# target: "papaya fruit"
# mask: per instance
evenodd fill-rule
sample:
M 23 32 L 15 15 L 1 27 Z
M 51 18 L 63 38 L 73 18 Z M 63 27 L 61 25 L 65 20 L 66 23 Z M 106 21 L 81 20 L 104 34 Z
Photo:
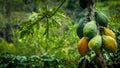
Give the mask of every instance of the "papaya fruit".
M 97 35 L 91 39 L 88 44 L 89 49 L 95 51 L 99 50 L 101 48 L 102 44 L 102 37 L 99 35 Z
M 79 38 L 82 38 L 83 36 L 83 29 L 86 23 L 87 23 L 86 20 L 87 19 L 84 19 L 80 20 L 76 30 L 76 32 Z
M 101 12 L 97 11 L 96 11 L 95 15 L 95 19 L 97 23 L 101 26 L 107 27 L 108 23 L 108 19 L 106 15 Z
M 110 36 L 104 35 L 102 36 L 103 42 L 103 46 L 106 51 L 112 53 L 116 53 L 117 51 L 117 46 L 118 48 L 116 40 Z
M 84 37 L 83 37 L 79 40 L 78 45 L 78 50 L 79 54 L 83 56 L 89 53 L 88 42 L 88 40 Z
M 108 28 L 104 27 L 103 30 L 103 34 L 106 35 L 110 36 L 115 39 L 115 33 L 113 31 Z
M 84 37 L 87 37 L 85 38 L 90 39 L 97 35 L 97 26 L 95 21 L 91 21 L 89 22 L 85 25 L 83 29 L 83 33 Z

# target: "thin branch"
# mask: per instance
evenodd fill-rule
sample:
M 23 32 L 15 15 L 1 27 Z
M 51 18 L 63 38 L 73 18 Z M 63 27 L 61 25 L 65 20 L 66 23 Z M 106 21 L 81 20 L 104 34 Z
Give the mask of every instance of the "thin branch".
M 49 18 L 55 15 L 55 14 L 60 8 L 64 3 L 66 0 L 63 0 L 63 1 L 54 12 L 51 16 L 47 17 Z

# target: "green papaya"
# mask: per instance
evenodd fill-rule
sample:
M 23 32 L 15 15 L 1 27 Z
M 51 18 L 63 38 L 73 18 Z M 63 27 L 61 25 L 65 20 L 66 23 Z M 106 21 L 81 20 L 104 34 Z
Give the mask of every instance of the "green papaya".
M 101 26 L 107 27 L 108 23 L 108 19 L 106 15 L 101 12 L 97 11 L 96 11 L 95 15 L 95 19 L 97 23 Z
M 103 42 L 103 46 L 106 51 L 112 53 L 116 53 L 117 51 L 118 46 L 116 40 L 110 36 L 104 35 L 102 36 Z
M 76 30 L 76 32 L 79 38 L 82 38 L 83 36 L 83 29 L 86 23 L 87 23 L 86 20 L 87 19 L 84 19 L 80 20 Z
M 89 22 L 84 26 L 83 31 L 83 35 L 88 39 L 90 39 L 97 35 L 97 26 L 95 21 L 91 21 Z
M 95 51 L 99 50 L 102 45 L 102 37 L 99 35 L 97 35 L 91 39 L 88 44 L 89 49 Z

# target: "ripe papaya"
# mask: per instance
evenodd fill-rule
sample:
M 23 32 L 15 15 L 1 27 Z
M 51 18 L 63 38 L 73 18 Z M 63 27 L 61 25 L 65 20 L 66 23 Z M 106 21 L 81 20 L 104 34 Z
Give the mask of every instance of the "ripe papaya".
M 99 35 L 97 35 L 91 39 L 88 44 L 89 49 L 92 50 L 97 51 L 99 48 L 100 50 L 100 48 L 102 45 L 102 37 Z
M 95 15 L 95 19 L 97 23 L 101 26 L 107 27 L 108 24 L 108 20 L 107 16 L 102 13 L 103 12 L 96 11 Z
M 89 22 L 84 26 L 83 31 L 83 35 L 88 39 L 90 39 L 97 35 L 97 26 L 95 21 L 91 21 Z
M 89 53 L 88 42 L 88 40 L 84 37 L 83 37 L 79 40 L 78 45 L 78 50 L 79 54 L 83 56 Z
M 115 33 L 113 31 L 108 28 L 105 28 L 104 26 L 103 30 L 103 34 L 106 35 L 110 36 L 115 39 Z
M 104 49 L 108 52 L 115 53 L 117 52 L 117 46 L 118 48 L 116 40 L 110 36 L 103 35 L 102 37 L 103 41 L 103 45 Z
M 83 36 L 83 29 L 86 23 L 87 23 L 86 20 L 87 19 L 84 19 L 80 20 L 76 30 L 76 32 L 79 38 L 82 38 Z

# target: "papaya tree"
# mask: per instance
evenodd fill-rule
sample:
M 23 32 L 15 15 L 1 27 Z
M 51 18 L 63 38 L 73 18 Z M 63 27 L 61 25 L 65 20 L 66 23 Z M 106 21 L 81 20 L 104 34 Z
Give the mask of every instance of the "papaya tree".
M 80 5 L 83 9 L 87 8 L 88 14 L 86 18 L 87 22 L 87 23 L 83 21 L 82 21 L 79 26 L 78 24 L 77 30 L 77 34 L 80 39 L 78 43 L 78 51 L 80 54 L 80 55 L 84 57 L 79 64 L 79 68 L 81 68 L 82 65 L 82 68 L 86 68 L 90 67 L 88 68 L 94 68 L 92 67 L 97 68 L 95 67 L 100 68 L 106 68 L 108 67 L 105 60 L 106 59 L 104 55 L 104 54 L 108 54 L 113 53 L 113 54 L 117 52 L 118 45 L 116 39 L 115 34 L 108 26 L 109 21 L 106 15 L 95 9 L 95 0 L 80 0 Z M 85 4 L 88 6 L 83 6 L 83 4 Z M 85 23 L 85 25 L 82 24 Z

